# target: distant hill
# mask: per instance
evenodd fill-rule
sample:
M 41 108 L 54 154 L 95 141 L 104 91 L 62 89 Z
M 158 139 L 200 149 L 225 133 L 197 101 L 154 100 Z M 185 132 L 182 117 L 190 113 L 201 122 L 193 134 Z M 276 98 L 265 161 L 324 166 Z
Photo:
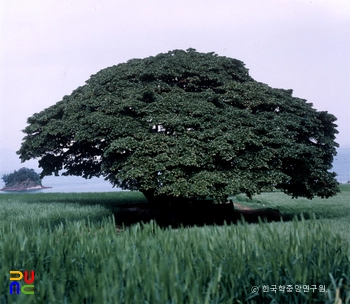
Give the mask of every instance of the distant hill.
M 35 170 L 23 167 L 17 171 L 16 170 L 13 172 L 8 174 L 4 174 L 2 177 L 3 182 L 5 183 L 5 187 L 0 190 L 2 191 L 19 191 L 38 190 L 48 188 L 43 186 L 42 185 L 41 180 L 39 174 L 34 171 Z

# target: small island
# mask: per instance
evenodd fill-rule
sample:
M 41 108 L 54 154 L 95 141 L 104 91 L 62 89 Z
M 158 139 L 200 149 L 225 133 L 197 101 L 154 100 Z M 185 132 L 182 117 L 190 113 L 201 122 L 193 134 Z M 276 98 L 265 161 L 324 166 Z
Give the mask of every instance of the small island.
M 13 192 L 22 191 L 29 191 L 46 189 L 51 187 L 47 187 L 43 186 L 39 175 L 32 169 L 22 168 L 17 171 L 16 170 L 12 173 L 3 175 L 2 178 L 5 184 L 4 188 L 0 189 L 0 191 L 15 191 Z

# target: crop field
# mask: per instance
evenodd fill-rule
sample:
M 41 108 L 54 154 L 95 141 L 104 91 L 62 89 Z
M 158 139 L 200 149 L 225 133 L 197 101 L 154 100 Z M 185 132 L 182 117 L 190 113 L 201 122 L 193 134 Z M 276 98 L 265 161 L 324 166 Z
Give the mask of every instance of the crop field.
M 139 192 L 93 193 L 66 193 L 12 194 L 0 195 L 0 284 L 1 290 L 0 303 L 201 303 L 350 303 L 350 185 L 341 185 L 341 193 L 331 199 L 293 199 L 279 192 L 264 193 L 249 200 L 243 195 L 238 195 L 233 199 L 243 206 L 258 207 L 271 207 L 280 209 L 284 221 L 271 223 L 247 224 L 170 229 L 161 229 L 153 223 L 136 225 L 122 228 L 116 226 L 112 213 L 119 204 L 146 202 Z M 35 270 L 34 294 L 10 294 L 10 271 L 26 271 Z M 22 279 L 21 286 L 27 283 Z

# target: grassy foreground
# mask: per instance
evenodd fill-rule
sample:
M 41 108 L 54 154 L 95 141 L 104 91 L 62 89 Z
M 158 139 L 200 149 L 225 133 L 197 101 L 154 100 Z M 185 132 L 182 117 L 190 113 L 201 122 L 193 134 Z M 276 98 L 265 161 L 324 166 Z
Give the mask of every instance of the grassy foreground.
M 302 219 L 278 223 L 250 225 L 217 226 L 171 230 L 162 230 L 152 224 L 143 226 L 137 225 L 117 234 L 110 210 L 120 203 L 143 202 L 144 198 L 139 193 L 125 192 L 119 193 L 73 194 L 12 194 L 0 195 L 0 273 L 1 303 L 272 303 L 342 303 L 350 303 L 349 281 L 350 277 L 349 224 L 350 220 L 350 187 L 344 184 L 341 195 L 327 200 L 316 199 L 311 201 L 293 200 L 280 193 L 267 193 L 254 197 L 253 201 L 245 201 L 244 195 L 236 197 L 242 205 L 257 206 L 266 205 L 279 208 L 284 216 L 290 217 L 312 211 L 316 217 L 306 220 Z M 35 270 L 35 295 L 9 295 L 9 270 Z
M 338 233 L 342 239 L 346 241 L 350 244 L 350 184 L 342 184 L 340 187 L 341 192 L 335 196 L 328 199 L 315 198 L 311 200 L 303 198 L 294 199 L 280 192 L 264 193 L 254 196 L 252 201 L 244 195 L 239 195 L 235 198 L 243 205 L 256 208 L 261 208 L 262 206 L 280 209 L 285 221 L 291 220 L 294 217 L 303 214 L 305 218 L 309 218 L 313 213 L 317 219 L 324 224 L 334 233 Z

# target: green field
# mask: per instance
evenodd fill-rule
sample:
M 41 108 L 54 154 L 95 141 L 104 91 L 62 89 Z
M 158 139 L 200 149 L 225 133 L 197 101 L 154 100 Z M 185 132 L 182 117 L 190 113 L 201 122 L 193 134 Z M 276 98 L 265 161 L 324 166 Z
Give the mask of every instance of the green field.
M 280 192 L 265 193 L 253 197 L 253 200 L 249 200 L 245 195 L 238 195 L 236 198 L 239 203 L 243 205 L 258 208 L 265 206 L 278 209 L 281 211 L 284 221 L 292 220 L 294 216 L 299 216 L 303 214 L 305 218 L 309 218 L 312 214 L 324 224 L 328 226 L 333 233 L 339 233 L 340 236 L 350 244 L 350 184 L 342 184 L 340 187 L 341 191 L 338 195 L 328 199 L 315 198 L 311 200 L 303 198 L 293 199 Z
M 285 222 L 201 227 L 174 229 L 161 229 L 153 224 L 138 225 L 118 230 L 111 213 L 120 204 L 146 202 L 139 192 L 16 194 L 0 195 L 0 278 L 1 294 L 0 303 L 339 303 L 350 303 L 350 249 L 350 185 L 341 185 L 341 193 L 331 199 L 293 199 L 279 192 L 264 193 L 249 200 L 242 194 L 235 197 L 239 204 L 254 207 L 267 206 L 280 209 Z M 35 269 L 34 295 L 9 295 L 10 270 L 29 270 Z M 254 286 L 260 289 L 255 293 L 251 292 Z M 289 286 L 293 287 L 292 292 L 286 292 Z M 277 288 L 276 292 L 272 291 L 273 284 Z M 325 293 L 319 286 L 325 286 Z

